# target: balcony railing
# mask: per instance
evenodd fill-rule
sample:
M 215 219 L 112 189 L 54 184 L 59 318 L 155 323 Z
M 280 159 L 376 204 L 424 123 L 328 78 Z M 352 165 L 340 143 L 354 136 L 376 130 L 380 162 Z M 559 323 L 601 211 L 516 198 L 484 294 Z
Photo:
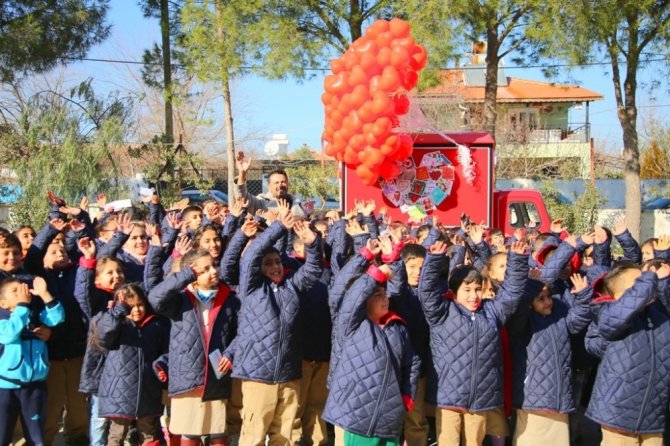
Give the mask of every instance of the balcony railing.
M 507 128 L 497 131 L 497 135 L 498 143 L 537 144 L 572 143 L 585 143 L 589 141 L 590 135 L 590 124 L 584 123 L 573 123 L 569 125 L 567 130 L 562 128 L 541 129 L 523 128 Z

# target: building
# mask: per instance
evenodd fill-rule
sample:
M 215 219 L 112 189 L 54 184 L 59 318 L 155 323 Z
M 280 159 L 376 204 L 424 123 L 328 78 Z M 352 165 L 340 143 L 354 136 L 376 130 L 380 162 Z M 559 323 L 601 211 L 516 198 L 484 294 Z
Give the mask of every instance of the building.
M 496 140 L 497 176 L 506 178 L 523 177 L 542 177 L 546 178 L 569 177 L 585 178 L 590 175 L 593 151 L 589 118 L 589 106 L 590 102 L 604 99 L 602 95 L 578 86 L 566 85 L 509 77 L 502 66 L 498 71 Z M 470 64 L 460 68 L 445 70 L 439 74 L 439 84 L 418 94 L 418 102 L 427 119 L 440 130 L 454 130 L 473 131 L 482 129 L 482 114 L 485 92 L 485 64 L 480 55 L 475 54 Z M 579 115 L 578 122 L 572 120 Z

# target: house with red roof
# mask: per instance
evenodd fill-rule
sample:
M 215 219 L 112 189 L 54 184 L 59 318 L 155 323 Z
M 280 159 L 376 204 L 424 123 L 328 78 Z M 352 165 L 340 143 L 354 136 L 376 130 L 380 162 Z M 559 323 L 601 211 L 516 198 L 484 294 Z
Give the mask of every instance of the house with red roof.
M 497 172 L 498 177 L 540 177 L 547 178 L 566 177 L 566 173 L 576 177 L 586 178 L 590 174 L 593 149 L 589 116 L 589 106 L 590 102 L 604 99 L 602 95 L 579 86 L 523 79 L 506 75 L 503 66 L 498 71 L 496 144 Z M 438 85 L 418 93 L 418 103 L 427 119 L 440 130 L 478 131 L 482 129 L 482 115 L 485 91 L 485 65 L 481 54 L 475 54 L 470 64 L 462 67 L 440 71 Z

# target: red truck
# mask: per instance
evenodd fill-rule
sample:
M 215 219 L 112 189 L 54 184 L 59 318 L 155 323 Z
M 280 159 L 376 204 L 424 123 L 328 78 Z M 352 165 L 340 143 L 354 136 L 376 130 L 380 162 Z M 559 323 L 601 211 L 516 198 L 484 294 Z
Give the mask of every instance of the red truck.
M 535 190 L 495 190 L 495 171 L 494 139 L 487 133 L 464 132 L 447 134 L 421 133 L 412 134 L 414 149 L 411 157 L 404 161 L 401 174 L 393 180 L 381 182 L 375 186 L 365 186 L 356 175 L 355 170 L 343 165 L 340 200 L 346 210 L 354 208 L 354 200 L 373 199 L 379 207 L 383 205 L 388 206 L 390 217 L 403 221 L 407 220 L 408 212 L 424 211 L 438 215 L 440 223 L 446 226 L 459 226 L 461 213 L 466 213 L 474 223 L 484 222 L 488 227 L 502 229 L 508 237 L 518 228 L 522 228 L 534 221 L 541 232 L 549 231 L 551 222 L 540 192 Z M 468 147 L 472 166 L 471 182 L 467 180 L 464 170 L 467 158 L 462 158 L 460 163 L 458 145 Z

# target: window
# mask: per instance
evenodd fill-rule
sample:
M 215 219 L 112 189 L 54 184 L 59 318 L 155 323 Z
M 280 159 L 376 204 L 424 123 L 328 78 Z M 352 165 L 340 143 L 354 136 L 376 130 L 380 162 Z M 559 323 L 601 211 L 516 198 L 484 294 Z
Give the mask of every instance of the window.
M 532 222 L 537 227 L 540 227 L 541 221 L 540 214 L 535 204 L 531 202 L 515 202 L 509 204 L 509 218 L 510 226 L 514 228 L 520 228 L 529 227 Z

